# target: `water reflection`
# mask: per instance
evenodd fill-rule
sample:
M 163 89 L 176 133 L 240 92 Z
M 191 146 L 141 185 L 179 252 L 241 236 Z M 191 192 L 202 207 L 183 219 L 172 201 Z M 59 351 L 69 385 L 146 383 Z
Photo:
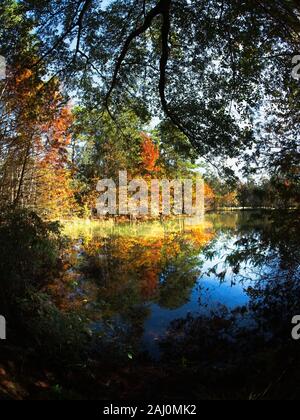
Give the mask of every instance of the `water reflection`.
M 179 220 L 163 223 L 125 224 L 116 226 L 113 222 L 81 223 L 66 226 L 66 233 L 74 239 L 65 258 L 65 269 L 62 277 L 49 287 L 54 299 L 61 309 L 82 311 L 90 320 L 91 333 L 99 332 L 124 345 L 126 351 L 137 352 L 146 349 L 154 358 L 163 357 L 171 358 L 183 354 L 188 359 L 199 358 L 199 342 L 207 352 L 213 345 L 213 338 L 218 341 L 225 334 L 232 340 L 243 333 L 242 329 L 247 328 L 253 331 L 259 328 L 274 334 L 274 322 L 278 329 L 287 328 L 285 335 L 289 333 L 288 325 L 282 326 L 283 318 L 288 324 L 293 315 L 299 313 L 299 284 L 299 217 L 294 215 L 277 216 L 273 213 L 236 212 L 207 215 L 205 221 Z M 200 334 L 210 338 L 203 343 Z M 198 345 L 192 345 L 193 337 L 198 339 Z M 281 303 L 284 295 L 285 304 Z

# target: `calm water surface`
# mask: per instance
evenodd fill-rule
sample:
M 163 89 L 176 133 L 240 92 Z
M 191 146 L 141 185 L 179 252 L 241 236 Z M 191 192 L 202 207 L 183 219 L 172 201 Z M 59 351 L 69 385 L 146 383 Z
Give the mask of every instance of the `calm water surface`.
M 194 219 L 176 220 L 164 222 L 116 225 L 112 222 L 71 223 L 66 226 L 66 234 L 73 239 L 69 251 L 65 256 L 66 266 L 62 278 L 50 287 L 57 302 L 62 308 L 83 313 L 90 321 L 91 334 L 102 333 L 123 345 L 130 356 L 139 351 L 146 351 L 154 358 L 160 358 L 160 341 L 168 336 L 173 322 L 190 316 L 197 317 L 227 316 L 226 314 L 239 313 L 240 322 L 251 325 L 251 308 L 274 281 L 286 281 L 287 275 L 299 280 L 298 244 L 287 240 L 288 230 L 282 233 L 271 214 L 254 212 L 234 212 L 230 213 L 207 214 L 204 221 Z M 295 247 L 296 257 L 288 246 Z M 294 231 L 292 226 L 290 235 L 295 235 Z

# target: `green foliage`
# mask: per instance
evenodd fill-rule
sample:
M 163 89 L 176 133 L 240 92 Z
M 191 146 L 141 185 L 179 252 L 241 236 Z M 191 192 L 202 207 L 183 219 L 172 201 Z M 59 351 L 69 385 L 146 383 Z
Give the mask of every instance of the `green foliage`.
M 45 222 L 33 212 L 21 209 L 2 208 L 0 212 L 0 264 L 1 282 L 0 297 L 1 309 L 9 321 L 9 330 L 10 342 L 27 344 L 28 348 L 33 346 L 38 353 L 55 364 L 63 366 L 67 363 L 75 363 L 82 359 L 88 336 L 84 318 L 77 314 L 65 314 L 52 302 L 49 295 L 42 291 L 44 287 L 58 275 L 61 268 L 59 256 L 62 239 L 60 235 L 60 227 L 58 223 Z
M 127 170 L 134 173 L 140 161 L 141 133 L 145 123 L 133 112 L 128 110 L 120 113 L 119 118 L 119 123 L 126 129 L 121 129 L 111 118 L 107 112 L 100 116 L 98 112 L 91 111 L 86 108 L 76 108 L 75 113 L 76 124 L 75 122 L 74 136 L 80 146 L 77 152 L 76 158 L 79 169 L 79 179 L 89 182 L 104 176 L 109 178 L 118 179 L 118 174 L 120 170 Z
M 87 320 L 79 313 L 64 313 L 52 302 L 47 294 L 39 293 L 34 289 L 27 289 L 26 294 L 18 303 L 18 310 L 22 315 L 21 324 L 23 329 L 32 345 L 34 342 L 35 351 L 41 356 L 49 361 L 54 365 L 59 366 L 73 365 L 76 363 L 82 363 L 87 349 L 87 344 L 89 340 L 87 325 Z
M 299 50 L 299 3 L 291 0 L 264 1 L 200 0 L 192 2 L 187 0 L 111 1 L 106 9 L 101 2 L 64 0 L 60 2 L 43 2 L 36 0 L 20 0 L 19 4 L 28 12 L 27 17 L 34 22 L 39 38 L 40 54 L 50 69 L 58 68 L 66 86 L 72 91 L 76 90 L 83 103 L 90 105 L 100 113 L 108 103 L 117 120 L 121 109 L 130 109 L 142 115 L 166 116 L 190 141 L 199 156 L 218 162 L 219 171 L 226 165 L 226 158 L 238 158 L 245 163 L 244 169 L 249 172 L 261 157 L 268 167 L 275 165 L 271 147 L 278 143 L 283 155 L 295 154 L 299 128 L 299 90 L 297 82 L 291 79 L 292 58 Z M 162 26 L 162 15 L 172 24 Z M 127 126 L 121 118 L 119 122 L 123 129 Z
M 261 181 L 248 180 L 248 182 L 240 184 L 237 189 L 239 202 L 241 207 L 264 208 L 262 207 L 269 208 L 283 209 L 294 208 L 299 208 L 300 202 L 300 185 L 298 182 L 294 182 L 288 177 L 278 176 L 274 176 L 269 179 L 265 179 Z
M 191 177 L 192 172 L 197 168 L 196 161 L 198 156 L 197 153 L 185 135 L 181 132 L 172 124 L 168 120 L 164 120 L 155 128 L 154 133 L 158 139 L 160 147 L 160 164 L 164 169 L 167 176 L 171 178 L 186 177 Z
M 0 300 L 3 301 L 13 294 L 15 298 L 24 292 L 27 287 L 34 286 L 38 288 L 42 287 L 48 279 L 58 268 L 60 228 L 58 223 L 45 222 L 33 212 L 21 209 L 6 208 L 0 210 L 0 262 L 1 284 Z

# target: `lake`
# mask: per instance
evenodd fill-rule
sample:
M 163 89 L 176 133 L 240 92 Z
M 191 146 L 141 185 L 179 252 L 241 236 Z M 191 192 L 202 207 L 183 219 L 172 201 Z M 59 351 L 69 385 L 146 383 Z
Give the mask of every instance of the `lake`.
M 204 220 L 187 218 L 163 222 L 127 223 L 116 224 L 112 221 L 70 222 L 65 225 L 65 234 L 72 239 L 64 256 L 65 266 L 61 277 L 48 287 L 56 303 L 62 310 L 78 312 L 88 320 L 89 335 L 97 334 L 118 345 L 131 359 L 142 353 L 158 361 L 178 352 L 181 358 L 184 343 L 193 331 L 197 320 L 197 333 L 208 335 L 215 330 L 215 336 L 207 345 L 208 351 L 223 334 L 232 341 L 242 334 L 262 335 L 272 337 L 284 322 L 286 337 L 290 334 L 289 323 L 299 307 L 299 299 L 295 298 L 300 277 L 299 260 L 299 215 L 257 211 L 208 213 Z

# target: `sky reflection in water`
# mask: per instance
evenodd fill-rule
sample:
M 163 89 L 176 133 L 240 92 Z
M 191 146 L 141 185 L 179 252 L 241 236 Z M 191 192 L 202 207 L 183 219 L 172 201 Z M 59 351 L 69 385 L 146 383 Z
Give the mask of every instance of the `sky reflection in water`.
M 70 252 L 74 262 L 69 272 L 69 278 L 63 282 L 71 287 L 60 288 L 60 303 L 72 309 L 85 310 L 91 318 L 92 330 L 99 331 L 108 326 L 117 337 L 120 330 L 131 342 L 129 348 L 138 348 L 146 350 L 155 358 L 159 358 L 159 341 L 166 334 L 173 320 L 184 318 L 189 314 L 207 316 L 225 307 L 229 310 L 246 307 L 249 303 L 254 284 L 261 278 L 267 279 L 273 275 L 274 271 L 283 271 L 276 259 L 276 240 L 273 248 L 260 246 L 259 254 L 255 252 L 256 241 L 268 232 L 269 217 L 249 212 L 241 213 L 207 214 L 204 224 L 192 224 L 182 220 L 163 223 L 132 225 L 128 224 L 116 226 L 112 223 L 104 224 L 96 223 L 83 226 L 67 226 L 65 231 L 68 235 L 81 240 Z M 270 264 L 264 264 L 265 260 L 270 260 Z

